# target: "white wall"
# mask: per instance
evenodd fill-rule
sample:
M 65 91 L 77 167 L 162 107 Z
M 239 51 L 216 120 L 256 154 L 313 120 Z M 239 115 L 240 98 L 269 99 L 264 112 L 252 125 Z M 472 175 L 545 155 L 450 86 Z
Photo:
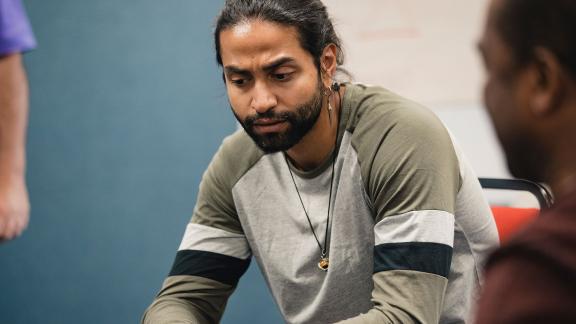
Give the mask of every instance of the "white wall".
M 487 177 L 500 177 L 509 178 L 510 175 L 507 169 L 503 154 L 494 132 L 488 116 L 480 104 L 468 104 L 470 105 L 448 106 L 433 106 L 431 107 L 444 123 L 456 139 L 461 148 L 465 153 L 478 176 Z
M 435 111 L 456 137 L 479 175 L 495 177 L 508 177 L 502 154 L 487 116 L 483 111 L 480 95 L 483 81 L 483 72 L 476 45 L 483 27 L 487 0 L 436 0 L 432 1 L 414 0 L 325 0 L 326 4 L 344 44 L 346 59 L 345 67 L 351 72 L 357 82 L 380 85 L 429 107 Z
M 352 74 L 356 82 L 380 85 L 431 108 L 445 124 L 454 136 L 478 175 L 484 177 L 510 178 L 502 152 L 482 103 L 481 93 L 484 75 L 476 45 L 483 28 L 488 0 L 436 0 L 432 1 L 416 0 L 324 0 L 334 21 L 336 29 L 343 41 L 346 58 L 345 66 Z M 528 195 L 504 195 L 499 193 L 488 195 L 491 202 L 508 203 L 522 205 L 529 201 L 536 202 Z

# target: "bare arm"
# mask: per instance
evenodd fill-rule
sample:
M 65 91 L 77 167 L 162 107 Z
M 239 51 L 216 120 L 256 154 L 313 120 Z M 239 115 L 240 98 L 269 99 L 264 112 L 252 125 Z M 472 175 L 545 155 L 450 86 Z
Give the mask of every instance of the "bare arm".
M 29 203 L 25 180 L 25 146 L 28 111 L 28 87 L 26 75 L 22 62 L 21 54 L 11 54 L 0 57 L 0 241 L 9 240 L 19 236 L 28 224 L 29 210 Z

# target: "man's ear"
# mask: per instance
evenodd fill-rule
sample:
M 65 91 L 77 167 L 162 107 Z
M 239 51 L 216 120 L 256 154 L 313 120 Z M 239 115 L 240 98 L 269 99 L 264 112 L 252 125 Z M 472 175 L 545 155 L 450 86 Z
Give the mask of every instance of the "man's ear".
M 529 107 L 535 116 L 544 116 L 553 113 L 560 107 L 566 93 L 565 92 L 566 73 L 563 68 L 556 55 L 546 48 L 538 47 L 534 50 L 532 63 L 528 67 L 529 71 L 530 93 Z
M 329 88 L 332 84 L 334 75 L 335 75 L 337 64 L 338 47 L 334 44 L 330 44 L 324 48 L 322 55 L 320 59 L 320 64 L 322 81 L 325 88 Z

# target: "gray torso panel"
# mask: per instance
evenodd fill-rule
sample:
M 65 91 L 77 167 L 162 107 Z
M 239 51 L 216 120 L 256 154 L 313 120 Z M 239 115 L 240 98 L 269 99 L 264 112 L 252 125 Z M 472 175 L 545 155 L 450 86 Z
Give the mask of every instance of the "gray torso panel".
M 234 187 L 233 194 L 239 218 L 252 251 L 286 320 L 295 323 L 329 322 L 350 317 L 366 311 L 371 307 L 370 296 L 372 290 L 373 256 L 374 238 L 373 234 L 374 218 L 367 203 L 356 155 L 350 144 L 350 137 L 348 133 L 343 138 L 335 168 L 334 183 L 330 217 L 331 229 L 329 248 L 330 267 L 326 273 L 316 266 L 320 258 L 320 251 L 298 197 L 282 153 L 264 156 Z M 304 204 L 321 244 L 324 244 L 327 211 L 332 168 L 328 167 L 316 177 L 310 178 L 294 175 Z

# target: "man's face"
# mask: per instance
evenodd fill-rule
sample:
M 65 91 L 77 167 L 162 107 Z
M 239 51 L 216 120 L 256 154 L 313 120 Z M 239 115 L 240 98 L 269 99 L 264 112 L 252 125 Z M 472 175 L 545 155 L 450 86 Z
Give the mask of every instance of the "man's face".
M 498 137 L 505 152 L 510 172 L 516 177 L 541 181 L 539 174 L 541 157 L 537 148 L 537 139 L 532 135 L 530 111 L 528 102 L 530 94 L 526 85 L 526 69 L 517 65 L 510 49 L 503 40 L 497 28 L 495 21 L 501 7 L 506 0 L 492 0 L 487 21 L 479 46 L 484 62 L 486 73 L 486 78 L 484 90 L 484 101 Z
M 268 153 L 287 150 L 301 140 L 315 124 L 322 109 L 322 85 L 318 72 L 311 55 L 300 46 L 297 29 L 259 20 L 249 20 L 222 31 L 220 36 L 221 54 L 228 96 L 235 116 L 247 132 L 261 149 Z

